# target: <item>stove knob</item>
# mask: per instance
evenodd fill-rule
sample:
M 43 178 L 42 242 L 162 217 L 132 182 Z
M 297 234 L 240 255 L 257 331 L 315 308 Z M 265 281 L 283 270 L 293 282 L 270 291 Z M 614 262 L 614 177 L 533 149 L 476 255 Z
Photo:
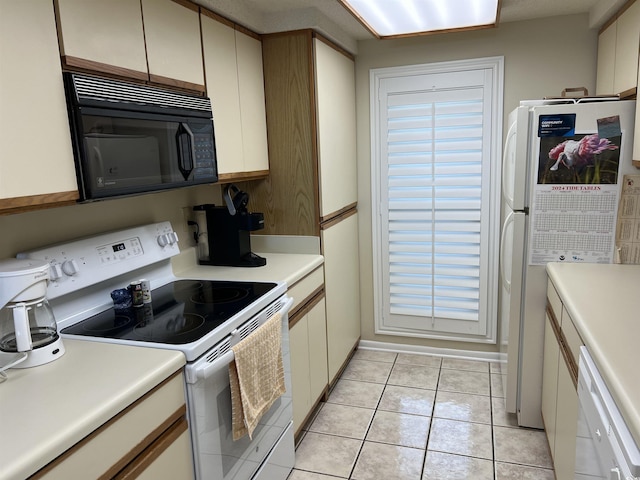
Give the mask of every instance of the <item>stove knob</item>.
M 51 264 L 50 269 L 49 276 L 51 281 L 55 281 L 59 279 L 63 276 L 63 272 L 60 264 Z
M 178 242 L 178 236 L 176 232 L 174 231 L 170 232 L 172 233 L 167 234 L 169 238 L 169 242 L 170 244 L 174 244 Z
M 78 273 L 79 269 L 79 267 L 76 261 L 72 259 L 73 260 L 68 260 L 62 263 L 62 270 L 66 275 L 71 276 L 72 276 Z
M 169 242 L 169 239 L 167 234 L 163 234 L 159 236 L 158 236 L 157 240 L 158 244 L 162 247 L 166 246 Z

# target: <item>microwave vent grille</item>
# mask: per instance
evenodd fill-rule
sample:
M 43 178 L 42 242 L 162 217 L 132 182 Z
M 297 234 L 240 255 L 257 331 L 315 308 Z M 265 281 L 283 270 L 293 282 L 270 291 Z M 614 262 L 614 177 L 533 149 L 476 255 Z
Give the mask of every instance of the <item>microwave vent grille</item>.
M 77 97 L 80 104 L 84 100 L 92 100 L 112 102 L 124 102 L 161 107 L 188 109 L 211 112 L 211 103 L 209 98 L 196 96 L 150 87 L 123 82 L 109 79 L 73 74 L 73 81 Z

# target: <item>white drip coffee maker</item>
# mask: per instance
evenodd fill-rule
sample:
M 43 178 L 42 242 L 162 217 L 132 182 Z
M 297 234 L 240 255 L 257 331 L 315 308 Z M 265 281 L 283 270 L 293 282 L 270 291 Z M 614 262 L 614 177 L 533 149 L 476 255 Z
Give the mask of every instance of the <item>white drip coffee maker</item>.
M 44 261 L 29 259 L 11 259 L 0 261 L 0 352 L 11 354 L 26 353 L 26 359 L 13 368 L 24 368 L 42 365 L 61 357 L 65 351 L 61 338 L 58 333 L 55 318 L 46 297 L 49 274 L 49 264 Z

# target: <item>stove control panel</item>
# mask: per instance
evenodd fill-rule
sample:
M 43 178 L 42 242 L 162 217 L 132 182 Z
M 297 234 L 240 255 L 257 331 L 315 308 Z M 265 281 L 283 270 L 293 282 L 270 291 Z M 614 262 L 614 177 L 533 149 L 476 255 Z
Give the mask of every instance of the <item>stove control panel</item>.
M 17 254 L 17 258 L 29 258 L 45 260 L 50 263 L 50 281 L 47 291 L 48 298 L 55 298 L 117 277 L 124 276 L 167 260 L 173 256 L 179 254 L 178 237 L 168 221 L 102 234 Z

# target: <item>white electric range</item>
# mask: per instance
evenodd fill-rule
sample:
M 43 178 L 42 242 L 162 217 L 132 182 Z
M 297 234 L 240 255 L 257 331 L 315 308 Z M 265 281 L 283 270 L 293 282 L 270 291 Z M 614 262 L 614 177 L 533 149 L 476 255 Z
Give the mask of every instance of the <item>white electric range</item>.
M 285 480 L 295 463 L 293 442 L 292 409 L 287 314 L 292 304 L 283 282 L 239 282 L 176 278 L 171 270 L 171 258 L 179 253 L 177 235 L 168 221 L 80 239 L 19 254 L 19 258 L 38 258 L 50 263 L 50 281 L 47 294 L 62 337 L 89 341 L 119 343 L 144 347 L 178 350 L 184 353 L 187 363 L 185 370 L 188 411 L 194 455 L 194 474 L 197 479 Z M 231 405 L 228 368 L 234 357 L 230 347 L 246 337 L 278 312 L 282 318 L 282 350 L 287 393 L 281 397 L 262 418 L 251 440 L 246 436 L 236 442 L 232 440 Z M 115 309 L 111 293 L 141 279 L 148 281 L 151 287 L 151 303 Z

